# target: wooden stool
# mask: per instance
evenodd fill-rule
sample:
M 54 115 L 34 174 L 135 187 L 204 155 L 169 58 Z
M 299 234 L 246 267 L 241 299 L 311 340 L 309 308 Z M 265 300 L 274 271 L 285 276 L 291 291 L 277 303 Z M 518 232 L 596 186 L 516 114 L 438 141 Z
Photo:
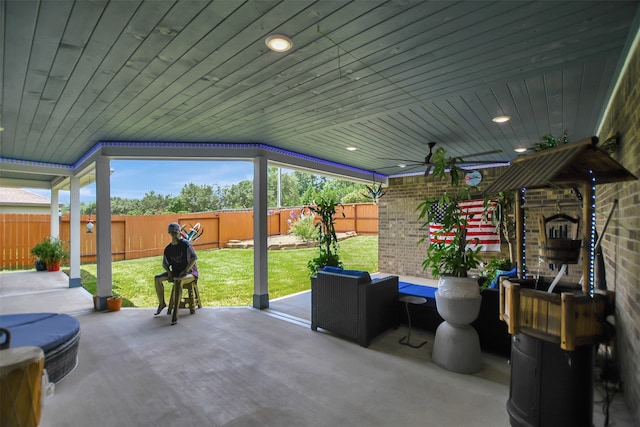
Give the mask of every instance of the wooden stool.
M 2 425 L 24 427 L 37 426 L 40 421 L 42 405 L 41 397 L 42 389 L 42 377 L 44 366 L 44 353 L 39 347 L 25 346 L 0 350 L 0 394 L 2 398 L 0 402 L 0 412 L 2 416 Z M 2 333 L 10 336 L 7 330 Z
M 188 308 L 191 314 L 195 314 L 196 308 L 202 308 L 201 300 L 197 283 L 197 279 L 193 281 L 182 285 L 183 293 L 186 289 L 188 295 L 181 297 L 177 308 Z M 175 305 L 174 298 L 174 292 L 172 291 L 167 315 L 171 313 Z

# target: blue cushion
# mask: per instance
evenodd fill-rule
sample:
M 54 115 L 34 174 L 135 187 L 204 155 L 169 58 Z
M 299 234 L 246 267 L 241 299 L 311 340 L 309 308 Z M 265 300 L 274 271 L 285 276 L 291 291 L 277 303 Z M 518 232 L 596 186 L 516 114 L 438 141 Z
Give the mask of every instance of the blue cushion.
M 0 327 L 8 329 L 18 326 L 37 322 L 57 315 L 56 313 L 23 313 L 19 314 L 0 315 Z
M 0 326 L 9 329 L 11 334 L 10 348 L 25 346 L 36 346 L 41 348 L 45 353 L 55 348 L 64 343 L 76 335 L 79 331 L 80 325 L 77 319 L 71 316 L 65 314 L 45 313 L 36 313 L 32 314 L 22 314 L 6 315 L 0 316 Z
M 336 273 L 342 273 L 343 269 L 342 267 L 329 266 L 326 266 L 322 267 L 321 271 Z
M 398 286 L 399 290 L 405 287 L 412 285 L 411 283 L 399 281 Z
M 511 278 L 517 277 L 517 267 L 514 267 L 514 268 L 508 271 L 498 270 L 499 275 L 498 273 L 496 276 L 492 281 L 488 288 L 498 288 L 499 286 L 499 281 L 500 277 L 504 276 L 507 277 L 513 277 Z
M 435 299 L 435 293 L 437 290 L 437 288 L 429 286 L 418 285 L 414 284 L 407 284 L 404 286 L 400 285 L 406 282 L 399 282 L 399 293 L 402 295 L 407 295 L 418 296 L 426 298 Z

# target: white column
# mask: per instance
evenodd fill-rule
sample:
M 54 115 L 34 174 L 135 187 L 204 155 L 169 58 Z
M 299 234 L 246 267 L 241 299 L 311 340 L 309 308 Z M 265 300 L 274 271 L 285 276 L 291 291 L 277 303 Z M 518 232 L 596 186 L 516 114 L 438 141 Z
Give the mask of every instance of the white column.
M 267 235 L 268 233 L 267 202 L 267 159 L 263 156 L 254 158 L 254 199 L 253 203 L 254 217 L 254 284 L 253 307 L 261 309 L 268 308 L 269 304 L 268 287 Z
M 70 244 L 69 248 L 70 258 L 70 266 L 69 287 L 81 287 L 80 262 L 80 235 L 81 231 L 80 216 L 80 184 L 79 179 L 75 176 L 70 176 Z
M 50 236 L 58 238 L 60 233 L 59 229 L 60 225 L 59 206 L 59 189 L 51 189 L 50 219 Z
M 111 237 L 110 191 L 110 161 L 108 157 L 103 156 L 99 156 L 96 161 L 96 220 L 95 224 L 97 259 L 97 309 L 102 310 L 106 310 L 106 299 L 112 295 L 112 266 Z

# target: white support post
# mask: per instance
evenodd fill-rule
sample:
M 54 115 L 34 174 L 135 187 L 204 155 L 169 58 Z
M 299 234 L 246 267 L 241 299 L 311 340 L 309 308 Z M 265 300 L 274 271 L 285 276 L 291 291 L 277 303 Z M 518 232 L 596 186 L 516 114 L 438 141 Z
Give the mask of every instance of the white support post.
M 60 228 L 59 199 L 59 189 L 51 189 L 50 219 L 50 236 L 58 238 L 60 233 L 59 228 Z
M 70 260 L 70 266 L 69 287 L 81 287 L 80 262 L 80 234 L 81 230 L 80 223 L 80 184 L 79 179 L 75 176 L 70 176 L 70 244 L 69 248 Z
M 95 225 L 97 250 L 97 295 L 96 308 L 99 310 L 106 310 L 106 299 L 112 295 L 112 263 L 111 240 L 110 186 L 110 161 L 108 157 L 101 155 L 96 158 L 96 221 Z
M 268 223 L 267 210 L 267 159 L 262 156 L 254 158 L 254 200 L 253 204 L 254 216 L 254 284 L 253 307 L 261 309 L 268 308 L 269 304 L 268 287 L 268 271 L 267 248 Z

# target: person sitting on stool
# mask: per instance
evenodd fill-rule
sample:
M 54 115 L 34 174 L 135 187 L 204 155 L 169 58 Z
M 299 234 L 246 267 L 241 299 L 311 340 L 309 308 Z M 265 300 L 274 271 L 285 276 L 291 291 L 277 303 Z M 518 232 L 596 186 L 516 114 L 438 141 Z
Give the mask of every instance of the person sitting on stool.
M 178 310 L 178 302 L 182 295 L 182 285 L 196 281 L 198 277 L 198 271 L 196 263 L 197 259 L 196 252 L 188 240 L 181 238 L 181 229 L 179 224 L 174 222 L 169 224 L 168 231 L 172 239 L 171 243 L 167 245 L 164 251 L 164 255 L 162 265 L 165 271 L 155 276 L 155 287 L 159 303 L 158 308 L 154 316 L 159 315 L 166 306 L 164 294 L 164 281 L 174 282 L 174 300 L 176 307 L 172 307 L 173 311 L 171 325 L 177 324 Z

